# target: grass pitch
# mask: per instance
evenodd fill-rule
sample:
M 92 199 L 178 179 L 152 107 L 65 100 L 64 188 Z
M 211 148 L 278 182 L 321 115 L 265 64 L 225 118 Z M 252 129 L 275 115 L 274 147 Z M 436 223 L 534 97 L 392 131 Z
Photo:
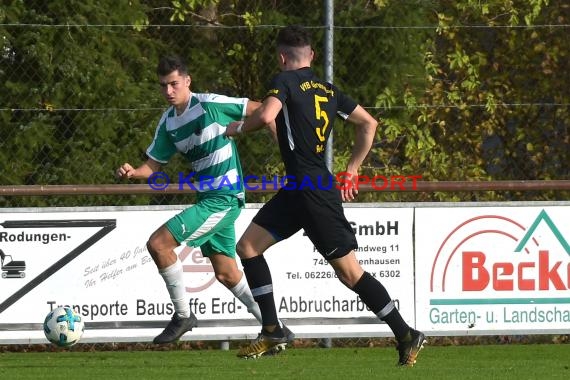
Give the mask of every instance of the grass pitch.
M 424 379 L 502 379 L 570 379 L 570 344 L 533 344 L 526 345 L 437 346 L 433 347 L 427 346 L 421 352 L 416 366 L 412 368 L 396 368 L 397 354 L 395 348 L 291 348 L 276 356 L 261 358 L 257 360 L 244 360 L 236 357 L 236 350 L 136 351 L 77 352 L 73 351 L 0 353 L 0 379 L 13 380 L 60 379 L 64 378 L 120 380 L 199 379 L 248 379 L 312 379 Z

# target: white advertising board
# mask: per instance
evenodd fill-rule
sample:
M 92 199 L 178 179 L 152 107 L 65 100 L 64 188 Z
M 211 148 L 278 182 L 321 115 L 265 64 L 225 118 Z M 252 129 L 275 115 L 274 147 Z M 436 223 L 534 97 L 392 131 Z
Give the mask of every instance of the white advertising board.
M 69 210 L 41 209 L 0 213 L 0 248 L 3 252 L 0 285 L 0 343 L 44 343 L 42 320 L 51 309 L 60 305 L 72 305 L 87 321 L 83 342 L 126 341 L 149 341 L 163 329 L 173 312 L 164 284 L 146 249 L 148 235 L 183 208 L 134 208 L 105 208 Z M 287 322 L 298 337 L 391 336 L 389 328 L 377 320 L 356 295 L 341 284 L 331 267 L 321 257 L 301 231 L 289 239 L 270 248 L 266 254 L 272 273 L 278 315 Z M 381 208 L 370 206 L 344 209 L 355 230 L 360 247 L 356 255 L 363 267 L 384 284 L 409 324 L 414 325 L 413 243 L 412 238 L 413 208 Z M 187 293 L 193 310 L 199 318 L 198 328 L 185 335 L 183 339 L 238 339 L 255 337 L 259 330 L 258 323 L 224 286 L 216 281 L 209 260 L 202 256 L 199 248 L 179 247 L 177 251 L 184 266 Z M 256 207 L 243 210 L 236 224 L 236 233 L 239 238 L 257 211 Z
M 435 207 L 415 208 L 416 246 L 415 258 L 416 278 L 416 327 L 430 335 L 473 335 L 535 333 L 567 333 L 570 328 L 570 227 L 569 218 L 570 207 Z

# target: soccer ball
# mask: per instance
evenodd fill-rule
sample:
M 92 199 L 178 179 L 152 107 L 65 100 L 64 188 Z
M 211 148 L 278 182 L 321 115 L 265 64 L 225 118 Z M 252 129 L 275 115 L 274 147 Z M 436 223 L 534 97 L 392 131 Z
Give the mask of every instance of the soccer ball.
M 80 339 L 84 331 L 84 323 L 82 317 L 74 312 L 70 307 L 58 307 L 47 314 L 43 324 L 43 327 L 46 338 L 52 343 L 60 347 L 69 347 L 77 343 Z

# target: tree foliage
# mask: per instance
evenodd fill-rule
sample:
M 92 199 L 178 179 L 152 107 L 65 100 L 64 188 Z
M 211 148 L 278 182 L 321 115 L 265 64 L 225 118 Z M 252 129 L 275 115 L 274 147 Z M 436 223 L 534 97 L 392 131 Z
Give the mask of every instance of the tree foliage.
M 428 86 L 421 103 L 440 107 L 424 108 L 417 112 L 417 125 L 429 133 L 435 140 L 434 152 L 449 163 L 429 168 L 430 179 L 475 180 L 539 180 L 568 178 L 569 142 L 568 82 L 569 78 L 568 55 L 570 48 L 566 27 L 548 25 L 567 25 L 570 8 L 561 1 L 482 1 L 441 2 L 437 14 L 438 32 L 426 43 L 425 57 Z M 523 198 L 524 194 L 510 194 L 515 199 Z
M 165 104 L 157 90 L 155 68 L 159 55 L 174 52 L 189 58 L 193 90 L 262 99 L 268 81 L 277 70 L 273 39 L 279 26 L 296 23 L 313 29 L 316 52 L 315 70 L 323 77 L 324 2 L 314 0 L 288 1 L 203 0 L 147 1 L 6 0 L 0 11 L 0 82 L 4 84 L 0 97 L 0 159 L 5 164 L 0 176 L 1 185 L 36 184 L 113 184 L 113 170 L 122 162 L 140 163 Z M 568 22 L 570 6 L 561 0 L 429 0 L 334 1 L 334 82 L 382 121 L 375 143 L 362 172 L 371 175 L 422 175 L 425 180 L 569 179 L 569 55 Z M 237 140 L 245 172 L 258 175 L 284 174 L 276 147 L 265 135 Z M 524 194 L 421 194 L 369 193 L 362 200 L 555 199 L 566 195 L 558 193 Z M 336 121 L 334 136 L 334 170 L 343 171 L 352 148 L 353 129 Z M 26 205 L 108 203 L 108 199 L 25 200 Z M 159 197 L 125 197 L 118 204 L 169 202 Z M 188 169 L 184 162 L 175 161 L 166 169 L 172 174 Z M 253 195 L 248 199 L 263 201 L 265 196 Z

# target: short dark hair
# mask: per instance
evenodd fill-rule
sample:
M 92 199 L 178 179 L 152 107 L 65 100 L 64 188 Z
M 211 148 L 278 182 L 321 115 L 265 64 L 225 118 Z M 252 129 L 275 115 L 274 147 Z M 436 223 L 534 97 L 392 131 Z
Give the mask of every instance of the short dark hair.
M 305 28 L 299 25 L 291 25 L 279 30 L 277 38 L 277 46 L 300 47 L 311 46 L 311 35 L 309 31 Z
M 186 63 L 183 58 L 177 55 L 166 56 L 161 58 L 157 66 L 157 74 L 160 76 L 165 76 L 177 70 L 178 70 L 179 74 L 184 75 L 188 75 L 188 68 Z

